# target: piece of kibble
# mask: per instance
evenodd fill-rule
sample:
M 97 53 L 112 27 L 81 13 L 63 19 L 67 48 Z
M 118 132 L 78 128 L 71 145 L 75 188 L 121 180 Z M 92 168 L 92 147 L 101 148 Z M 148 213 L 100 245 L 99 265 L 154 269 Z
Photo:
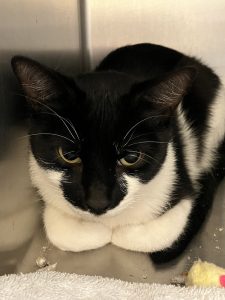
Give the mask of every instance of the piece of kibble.
M 57 263 L 56 263 L 49 265 L 48 263 L 45 267 L 39 268 L 38 272 L 50 271 L 54 271 L 56 269 L 57 265 Z
M 48 264 L 47 259 L 44 257 L 38 257 L 36 260 L 36 265 L 40 268 L 46 267 Z
M 186 274 L 185 275 L 181 274 L 182 275 L 179 275 L 171 279 L 170 283 L 176 285 L 183 285 L 185 284 Z

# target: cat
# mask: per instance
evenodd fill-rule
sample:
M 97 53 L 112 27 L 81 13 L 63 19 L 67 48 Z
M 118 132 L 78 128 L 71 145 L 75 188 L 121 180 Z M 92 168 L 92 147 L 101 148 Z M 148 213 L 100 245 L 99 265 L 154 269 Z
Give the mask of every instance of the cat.
M 163 263 L 175 258 L 182 253 L 203 222 L 212 204 L 214 192 L 224 175 L 225 125 L 225 100 L 223 88 L 219 78 L 212 70 L 197 59 L 160 45 L 148 44 L 137 44 L 116 49 L 105 57 L 95 70 L 70 78 L 59 73 L 29 58 L 15 55 L 12 60 L 12 68 L 27 98 L 29 114 L 30 164 L 31 180 L 45 202 L 44 223 L 48 239 L 57 247 L 66 251 L 82 251 L 98 248 L 110 243 L 128 250 L 149 253 L 154 262 Z

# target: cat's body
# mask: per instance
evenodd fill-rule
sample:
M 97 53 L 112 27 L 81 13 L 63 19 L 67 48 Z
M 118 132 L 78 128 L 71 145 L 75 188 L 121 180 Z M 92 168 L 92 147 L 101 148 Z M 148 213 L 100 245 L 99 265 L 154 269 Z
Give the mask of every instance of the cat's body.
M 79 76 L 73 81 L 34 62 L 22 57 L 14 58 L 13 67 L 27 95 L 33 104 L 30 121 L 31 145 L 30 164 L 31 178 L 46 203 L 44 218 L 46 231 L 49 238 L 55 245 L 64 250 L 79 251 L 97 248 L 111 242 L 120 247 L 131 250 L 151 253 L 155 261 L 165 261 L 174 257 L 182 251 L 201 225 L 211 205 L 216 187 L 223 176 L 225 164 L 223 156 L 225 145 L 225 100 L 223 91 L 218 78 L 210 69 L 194 59 L 164 47 L 148 44 L 141 44 L 122 48 L 110 53 L 93 72 Z M 68 163 L 64 156 L 74 148 Z M 56 150 L 62 148 L 57 155 Z M 58 155 L 63 152 L 63 158 Z M 51 136 L 46 133 L 55 134 Z

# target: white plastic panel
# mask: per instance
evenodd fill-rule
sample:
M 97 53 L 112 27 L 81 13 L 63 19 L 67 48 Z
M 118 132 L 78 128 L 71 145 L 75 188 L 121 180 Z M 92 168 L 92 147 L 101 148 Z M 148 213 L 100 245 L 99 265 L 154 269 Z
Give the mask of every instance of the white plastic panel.
M 56 69 L 65 71 L 80 68 L 80 59 L 77 57 L 80 56 L 79 0 L 67 0 L 63 1 L 51 0 L 46 1 L 42 0 L 9 0 L 0 0 L 0 64 L 7 72 L 11 56 L 18 54 L 26 55 L 46 63 Z
M 0 5 L 1 26 L 0 27 L 0 50 L 4 49 L 5 50 L 22 50 L 47 51 L 74 50 L 79 48 L 79 34 L 78 13 L 79 15 L 78 5 L 76 0 L 68 0 L 62 1 L 50 0 L 46 1 L 42 0 L 19 0 L 1 0 Z
M 106 0 L 102 1 L 96 0 L 87 0 L 86 9 L 86 15 L 88 31 L 87 36 L 92 65 L 99 61 L 100 57 L 109 52 L 110 50 L 123 45 L 145 42 L 160 44 L 200 57 L 223 75 L 225 71 L 225 0 L 219 0 L 214 1 L 206 0 L 191 0 L 187 1 L 173 0 L 153 0 L 149 1 L 139 0 L 126 0 L 116 1 Z

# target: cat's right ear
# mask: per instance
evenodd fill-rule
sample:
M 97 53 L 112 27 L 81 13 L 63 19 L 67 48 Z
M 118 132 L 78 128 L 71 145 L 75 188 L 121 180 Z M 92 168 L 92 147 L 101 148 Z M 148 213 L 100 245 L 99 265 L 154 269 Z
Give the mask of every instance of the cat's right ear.
M 12 68 L 18 80 L 24 91 L 25 96 L 30 104 L 35 107 L 39 103 L 46 103 L 50 99 L 57 97 L 60 92 L 58 83 L 59 79 L 57 73 L 52 70 L 29 58 L 21 56 L 16 56 L 11 59 Z
M 197 73 L 196 68 L 192 67 L 185 67 L 165 75 L 165 77 L 158 80 L 154 82 L 150 80 L 151 81 L 146 81 L 136 85 L 136 92 L 137 98 L 139 105 L 145 105 L 145 107 L 150 107 L 162 112 L 169 116 L 174 113 L 177 107 L 193 83 L 196 77 Z

